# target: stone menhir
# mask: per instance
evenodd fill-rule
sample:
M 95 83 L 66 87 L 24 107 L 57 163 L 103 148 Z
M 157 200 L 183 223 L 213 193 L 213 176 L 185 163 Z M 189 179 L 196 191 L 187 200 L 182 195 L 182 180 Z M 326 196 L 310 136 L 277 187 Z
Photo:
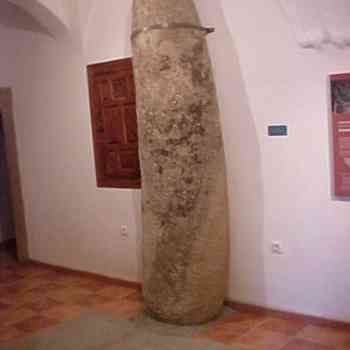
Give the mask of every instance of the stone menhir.
M 201 25 L 193 0 L 134 0 L 133 15 L 133 36 L 132 40 L 136 86 L 140 154 L 142 174 L 142 189 L 144 296 L 146 307 L 149 313 L 157 319 L 178 324 L 193 324 L 206 322 L 220 313 L 226 292 L 228 269 L 228 211 L 225 161 L 216 90 L 204 31 L 193 27 Z M 163 28 L 168 24 L 170 28 Z

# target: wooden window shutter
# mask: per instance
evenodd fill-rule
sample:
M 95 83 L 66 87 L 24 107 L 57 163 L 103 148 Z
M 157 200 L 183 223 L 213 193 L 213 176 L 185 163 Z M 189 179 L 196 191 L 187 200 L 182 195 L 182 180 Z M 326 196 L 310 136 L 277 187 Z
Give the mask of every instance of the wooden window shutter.
M 141 184 L 138 148 L 137 122 L 134 79 L 131 58 L 127 58 L 110 62 L 88 65 L 88 78 L 89 84 L 91 116 L 94 146 L 97 183 L 98 187 L 131 188 L 140 188 Z

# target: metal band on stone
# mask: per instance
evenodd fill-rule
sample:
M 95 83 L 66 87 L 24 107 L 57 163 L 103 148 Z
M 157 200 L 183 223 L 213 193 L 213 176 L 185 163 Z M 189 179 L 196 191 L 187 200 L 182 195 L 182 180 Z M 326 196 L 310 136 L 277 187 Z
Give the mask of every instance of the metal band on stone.
M 211 27 L 206 27 L 195 25 L 188 23 L 165 23 L 163 24 L 157 24 L 145 27 L 141 29 L 138 29 L 133 32 L 130 39 L 134 40 L 139 34 L 144 33 L 155 30 L 182 29 L 192 29 L 204 32 L 207 34 L 213 33 L 216 29 Z

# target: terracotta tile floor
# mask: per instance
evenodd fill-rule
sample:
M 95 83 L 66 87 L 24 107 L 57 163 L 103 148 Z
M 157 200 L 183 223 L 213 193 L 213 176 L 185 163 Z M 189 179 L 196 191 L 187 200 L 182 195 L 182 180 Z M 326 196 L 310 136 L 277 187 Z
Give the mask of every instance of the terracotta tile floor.
M 61 322 L 77 318 L 87 310 L 95 310 L 106 311 L 120 318 L 130 318 L 142 312 L 143 308 L 140 292 L 133 289 L 119 286 L 115 284 L 65 272 L 58 272 L 51 269 L 33 264 L 18 264 L 9 252 L 1 251 L 0 256 L 0 345 L 17 341 Z M 350 350 L 350 328 L 346 331 L 341 329 L 322 327 L 302 321 L 288 318 L 269 316 L 256 312 L 238 312 L 214 323 L 208 330 L 197 333 L 195 337 L 206 338 L 227 344 L 236 344 L 243 349 L 260 350 Z

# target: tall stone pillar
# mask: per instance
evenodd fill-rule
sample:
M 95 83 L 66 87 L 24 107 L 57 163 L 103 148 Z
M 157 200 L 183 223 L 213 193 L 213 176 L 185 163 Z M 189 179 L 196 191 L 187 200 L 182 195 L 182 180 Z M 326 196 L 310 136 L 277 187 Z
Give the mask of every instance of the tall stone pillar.
M 228 211 L 225 161 L 216 92 L 206 41 L 207 30 L 202 27 L 193 0 L 134 0 L 133 15 L 133 33 L 132 40 L 136 86 L 142 183 L 144 283 L 144 297 L 148 312 L 158 319 L 179 324 L 193 324 L 208 321 L 220 313 L 226 292 L 228 263 Z

